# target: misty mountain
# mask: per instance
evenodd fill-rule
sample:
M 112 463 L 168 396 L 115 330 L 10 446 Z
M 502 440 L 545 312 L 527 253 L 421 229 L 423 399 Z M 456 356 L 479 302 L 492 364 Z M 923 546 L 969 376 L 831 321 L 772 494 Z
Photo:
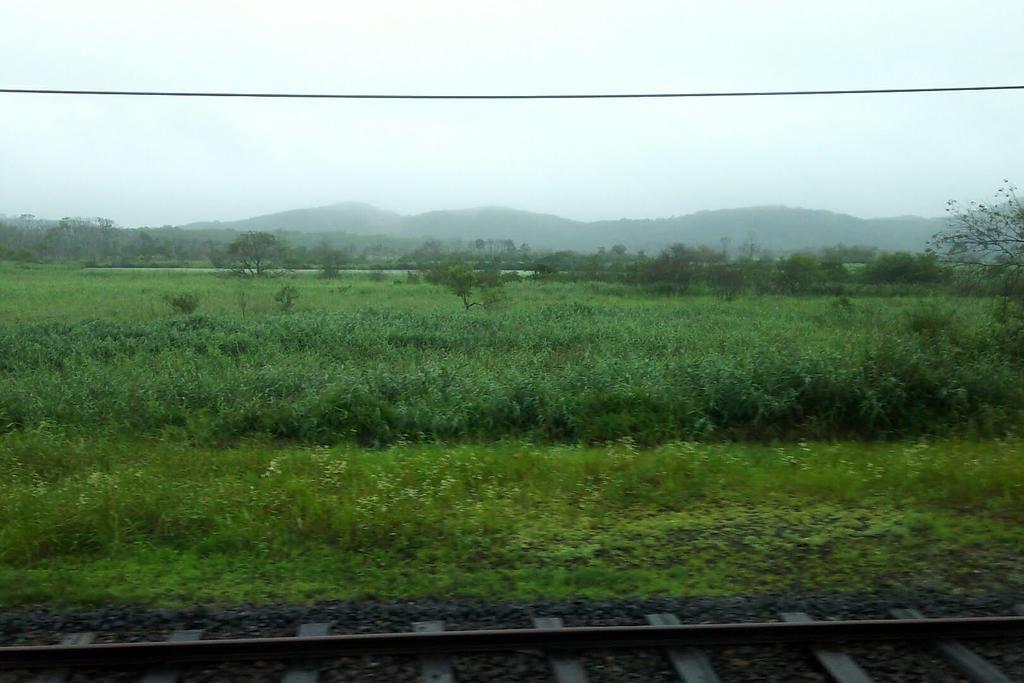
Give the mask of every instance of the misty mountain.
M 820 248 L 838 243 L 871 245 L 884 250 L 922 250 L 930 237 L 944 227 L 946 219 L 911 216 L 864 219 L 836 212 L 777 206 L 766 206 L 702 211 L 687 215 L 655 219 L 626 219 L 586 222 L 550 215 L 499 207 L 485 207 L 462 210 L 442 210 L 407 216 L 359 203 L 346 203 L 313 208 L 299 209 L 234 221 L 191 223 L 182 229 L 284 231 L 310 233 L 339 233 L 425 239 L 430 238 L 446 240 L 508 239 L 537 248 L 587 250 L 621 244 L 631 249 L 654 251 L 674 242 L 720 247 L 724 239 L 735 250 L 748 241 L 775 252 Z
M 232 221 L 203 221 L 180 226 L 185 229 L 207 230 L 258 231 L 274 232 L 278 230 L 311 233 L 341 232 L 371 235 L 399 235 L 406 217 L 396 213 L 383 210 L 365 203 L 349 202 L 319 207 L 296 209 Z
M 588 224 L 549 214 L 542 214 L 499 207 L 482 207 L 474 209 L 435 211 L 408 217 L 403 227 L 404 233 L 408 236 L 471 240 L 480 239 L 511 239 L 517 244 L 525 242 L 532 247 L 574 249 L 592 249 L 603 245 L 593 241 L 588 233 Z
M 591 235 L 604 244 L 614 237 L 625 235 L 631 236 L 636 248 L 659 248 L 674 242 L 719 246 L 724 238 L 734 250 L 751 240 L 760 246 L 777 252 L 799 249 L 815 249 L 840 243 L 866 245 L 889 251 L 902 250 L 919 251 L 925 248 L 930 238 L 945 227 L 947 219 L 912 216 L 866 219 L 829 211 L 777 206 L 756 207 L 703 211 L 673 218 L 608 221 L 590 223 Z

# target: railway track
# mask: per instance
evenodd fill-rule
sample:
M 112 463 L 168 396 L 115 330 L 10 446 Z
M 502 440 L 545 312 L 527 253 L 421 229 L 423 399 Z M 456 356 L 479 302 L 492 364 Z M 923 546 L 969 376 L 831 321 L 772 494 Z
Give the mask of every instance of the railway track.
M 176 630 L 166 641 L 95 643 L 96 633 L 68 633 L 59 644 L 0 647 L 0 669 L 53 683 L 82 679 L 82 672 L 135 670 L 141 683 L 173 683 L 181 679 L 187 666 L 199 663 L 249 662 L 275 660 L 287 663 L 279 679 L 289 683 L 314 683 L 320 679 L 321 664 L 330 659 L 403 655 L 416 657 L 420 679 L 426 683 L 447 683 L 459 680 L 452 656 L 474 656 L 484 653 L 530 653 L 548 659 L 548 679 L 563 683 L 581 683 L 589 680 L 581 651 L 653 649 L 661 652 L 678 682 L 707 683 L 729 680 L 716 671 L 706 648 L 728 646 L 788 646 L 800 649 L 826 679 L 844 683 L 864 683 L 874 680 L 846 649 L 864 643 L 912 643 L 936 653 L 965 681 L 999 683 L 1013 680 L 991 661 L 973 651 L 961 640 L 1002 639 L 1024 640 L 1024 604 L 1012 616 L 929 618 L 914 610 L 893 610 L 891 619 L 820 621 L 803 612 L 785 612 L 774 622 L 703 624 L 681 624 L 673 614 L 647 614 L 647 625 L 584 627 L 565 627 L 559 617 L 534 618 L 534 628 L 447 631 L 441 621 L 413 622 L 410 632 L 331 635 L 329 623 L 300 624 L 294 637 L 203 639 L 201 630 Z

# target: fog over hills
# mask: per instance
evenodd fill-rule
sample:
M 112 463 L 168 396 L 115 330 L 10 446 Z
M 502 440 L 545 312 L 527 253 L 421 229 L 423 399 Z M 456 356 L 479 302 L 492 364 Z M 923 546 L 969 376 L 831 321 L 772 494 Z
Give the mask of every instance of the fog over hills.
M 687 215 L 653 219 L 626 219 L 583 222 L 552 215 L 498 207 L 435 211 L 407 216 L 361 203 L 342 203 L 320 207 L 298 209 L 233 221 L 201 222 L 180 226 L 185 229 L 283 231 L 439 239 L 445 240 L 508 239 L 536 248 L 589 250 L 621 244 L 631 249 L 656 250 L 673 243 L 720 246 L 724 239 L 735 248 L 752 240 L 761 247 L 778 252 L 827 246 L 839 243 L 871 245 L 884 250 L 924 250 L 930 237 L 944 227 L 946 219 L 912 216 L 866 219 L 831 211 L 777 206 L 765 206 L 702 211 Z

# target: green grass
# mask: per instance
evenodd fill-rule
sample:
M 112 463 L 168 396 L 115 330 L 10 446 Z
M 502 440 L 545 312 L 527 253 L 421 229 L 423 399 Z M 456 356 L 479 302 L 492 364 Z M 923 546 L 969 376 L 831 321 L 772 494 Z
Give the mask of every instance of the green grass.
M 861 439 L 1007 435 L 1019 426 L 1024 405 L 1023 330 L 994 322 L 991 301 L 948 297 L 855 299 L 850 306 L 825 298 L 764 297 L 725 302 L 709 297 L 651 297 L 621 285 L 521 282 L 509 286 L 507 309 L 465 312 L 457 299 L 441 287 L 354 278 L 327 282 L 312 277 L 242 281 L 206 273 L 9 268 L 0 269 L 3 307 L 0 323 L 0 431 L 56 427 L 71 434 L 148 435 L 209 445 L 263 436 L 311 444 L 351 442 L 377 447 L 403 441 L 478 442 L 520 437 L 552 443 L 599 443 L 628 436 L 645 446 L 677 440 Z M 163 299 L 167 293 L 198 292 L 201 302 L 198 315 L 174 316 Z M 286 281 L 299 289 L 298 313 L 273 313 L 273 294 Z M 247 297 L 245 317 L 238 305 L 239 291 Z
M 352 276 L 329 282 L 306 276 L 252 282 L 195 272 L 111 271 L 0 265 L 0 604 L 70 606 L 115 602 L 170 604 L 369 597 L 476 596 L 491 598 L 598 597 L 923 587 L 940 590 L 1024 589 L 1024 462 L 1018 433 L 1024 408 L 1024 324 L 988 300 L 934 296 L 853 298 L 763 297 L 726 302 L 706 296 L 652 297 L 622 285 L 524 282 L 509 285 L 506 308 L 468 311 L 441 287 Z M 163 298 L 189 291 L 201 298 L 197 315 L 175 316 Z M 285 282 L 299 289 L 296 313 L 277 312 L 273 295 Z
M 404 285 L 404 275 L 387 275 L 383 282 L 374 282 L 365 274 L 342 274 L 339 278 L 325 280 L 308 273 L 254 280 L 201 271 L 145 269 L 94 269 L 57 265 L 15 264 L 0 262 L 0 320 L 19 323 L 53 321 L 67 322 L 94 319 L 129 321 L 159 320 L 173 314 L 163 297 L 168 294 L 195 293 L 201 298 L 198 313 L 212 316 L 238 318 L 264 316 L 278 311 L 273 296 L 286 283 L 300 288 L 297 310 L 336 313 L 356 311 L 371 306 L 379 309 L 432 311 L 456 309 L 457 299 L 430 285 Z
M 603 448 L 543 447 L 526 443 L 454 447 L 409 445 L 376 452 L 345 446 L 328 449 L 251 444 L 220 451 L 146 441 L 69 442 L 58 436 L 35 433 L 9 436 L 0 443 L 0 465 L 8 475 L 0 485 L 0 602 L 8 606 L 38 603 L 67 606 L 113 601 L 166 604 L 372 597 L 477 596 L 492 598 L 647 595 L 721 595 L 740 592 L 927 587 L 944 591 L 1024 587 L 1024 463 L 1021 442 L 946 442 L 910 445 L 802 444 L 781 446 L 670 444 L 654 450 L 638 450 L 627 442 Z

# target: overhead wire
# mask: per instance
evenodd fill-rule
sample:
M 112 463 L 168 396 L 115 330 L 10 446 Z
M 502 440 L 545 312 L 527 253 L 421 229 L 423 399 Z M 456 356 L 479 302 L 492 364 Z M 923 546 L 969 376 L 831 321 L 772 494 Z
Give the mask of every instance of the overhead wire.
M 754 91 L 602 93 L 509 94 L 434 94 L 336 93 L 231 92 L 199 91 L 116 90 L 27 88 L 0 88 L 0 94 L 84 96 L 212 98 L 311 99 L 411 100 L 565 100 L 600 99 L 713 98 L 856 95 L 941 93 L 1024 90 L 1024 85 L 993 85 L 985 86 L 837 89 Z

